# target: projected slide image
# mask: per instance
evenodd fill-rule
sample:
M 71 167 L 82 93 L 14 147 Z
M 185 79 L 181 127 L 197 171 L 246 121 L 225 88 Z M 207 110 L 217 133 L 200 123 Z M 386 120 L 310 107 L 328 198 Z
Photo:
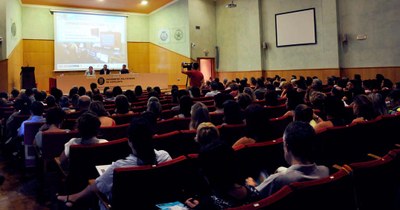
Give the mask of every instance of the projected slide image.
M 64 71 L 75 70 L 86 70 L 90 65 L 99 70 L 104 64 L 108 65 L 109 69 L 120 69 L 123 64 L 127 63 L 126 21 L 126 17 L 112 16 L 91 15 L 85 14 L 59 13 L 55 13 L 55 69 Z

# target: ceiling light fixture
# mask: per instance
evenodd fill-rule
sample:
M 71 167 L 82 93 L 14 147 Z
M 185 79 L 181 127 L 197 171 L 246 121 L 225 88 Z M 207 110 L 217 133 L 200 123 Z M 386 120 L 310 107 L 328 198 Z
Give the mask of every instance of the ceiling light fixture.
M 227 8 L 236 8 L 237 6 L 237 4 L 233 2 L 235 1 L 231 0 L 233 1 L 225 6 Z
M 142 0 L 141 3 L 141 5 L 147 5 L 148 3 L 148 1 L 146 0 Z

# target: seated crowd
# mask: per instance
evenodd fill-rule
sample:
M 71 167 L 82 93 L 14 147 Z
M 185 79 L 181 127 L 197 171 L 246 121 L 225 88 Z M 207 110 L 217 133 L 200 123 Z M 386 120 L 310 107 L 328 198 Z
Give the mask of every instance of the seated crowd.
M 35 89 L 12 90 L 11 94 L 0 93 L 1 121 L 4 131 L 1 137 L 1 147 L 4 153 L 16 156 L 24 156 L 21 146 L 26 122 L 44 122 L 35 137 L 34 144 L 40 153 L 42 145 L 42 135 L 46 132 L 69 132 L 69 129 L 77 129 L 80 137 L 72 139 L 66 143 L 59 159 L 64 169 L 68 171 L 69 146 L 77 144 L 94 144 L 107 142 L 109 139 L 96 138 L 101 127 L 112 127 L 118 124 L 117 117 L 128 116 L 129 128 L 126 135 L 132 152 L 126 159 L 115 160 L 105 173 L 98 177 L 95 182 L 76 194 L 60 195 L 56 198 L 69 207 L 77 205 L 91 195 L 100 192 L 112 200 L 112 169 L 129 166 L 154 165 L 171 160 L 168 151 L 156 150 L 151 141 L 157 130 L 157 123 L 166 119 L 164 113 L 168 111 L 174 119 L 189 119 L 187 130 L 196 131 L 195 141 L 199 144 L 199 166 L 211 191 L 198 197 L 188 197 L 185 203 L 190 209 L 222 209 L 238 206 L 264 198 L 293 182 L 318 179 L 329 176 L 329 169 L 314 162 L 314 151 L 316 143 L 316 134 L 327 128 L 374 120 L 377 116 L 400 113 L 400 83 L 394 86 L 392 82 L 381 75 L 377 75 L 376 79 L 363 81 L 358 74 L 353 79 L 330 76 L 326 85 L 317 77 L 292 76 L 289 80 L 276 76 L 272 78 L 246 78 L 220 82 L 218 78 L 207 82 L 200 88 L 180 89 L 174 84 L 169 92 L 162 92 L 159 87 L 147 87 L 144 91 L 140 85 L 133 90 L 122 91 L 121 87 L 105 88 L 102 94 L 95 84 L 90 84 L 90 90 L 80 87 L 73 87 L 66 96 L 57 88 L 51 89 L 49 96 L 46 92 Z M 241 177 L 238 172 L 234 150 L 241 145 L 251 144 L 271 140 L 268 135 L 272 130 L 270 123 L 276 114 L 272 108 L 283 106 L 285 102 L 285 109 L 279 117 L 288 117 L 293 120 L 285 129 L 283 135 L 283 147 L 284 157 L 289 167 L 279 167 L 274 174 L 260 173 L 260 177 Z M 244 125 L 244 135 L 230 144 L 221 139 L 218 127 L 228 125 Z M 221 126 L 211 123 L 213 115 L 223 115 Z M 69 128 L 64 127 L 66 120 L 71 120 L 74 125 Z

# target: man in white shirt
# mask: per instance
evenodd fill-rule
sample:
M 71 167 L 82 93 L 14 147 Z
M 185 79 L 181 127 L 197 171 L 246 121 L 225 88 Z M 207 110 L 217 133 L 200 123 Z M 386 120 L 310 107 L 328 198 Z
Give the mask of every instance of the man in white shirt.
M 94 76 L 95 74 L 95 72 L 92 66 L 89 66 L 88 70 L 85 71 L 85 76 Z

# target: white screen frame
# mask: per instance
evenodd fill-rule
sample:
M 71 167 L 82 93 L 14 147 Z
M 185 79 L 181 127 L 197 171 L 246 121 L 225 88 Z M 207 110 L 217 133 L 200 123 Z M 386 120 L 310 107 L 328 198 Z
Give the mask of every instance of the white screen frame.
M 279 13 L 275 15 L 276 46 L 279 47 L 297 46 L 302 45 L 308 45 L 317 44 L 316 20 L 315 15 L 315 8 L 311 8 L 307 9 L 299 10 L 289 12 Z
M 126 64 L 128 67 L 128 61 L 127 24 L 127 15 L 114 13 L 99 13 L 95 12 L 75 11 L 52 10 L 50 11 L 54 16 L 54 36 L 54 72 L 64 72 L 83 71 L 87 70 L 89 66 L 93 66 L 95 70 L 101 69 L 105 63 L 110 70 L 120 70 L 123 64 Z M 96 57 L 100 60 L 98 61 L 90 61 L 78 62 L 80 67 L 73 67 L 59 68 L 60 64 L 66 64 L 59 61 L 59 50 L 56 49 L 59 37 L 57 23 L 55 14 L 73 14 L 81 16 L 87 15 L 93 17 L 101 17 L 108 18 L 106 17 L 115 18 L 120 18 L 123 26 L 117 25 L 122 28 L 121 32 L 118 37 L 113 39 L 120 40 L 119 50 L 122 56 L 122 60 L 117 62 L 106 62 L 107 60 L 102 59 L 105 55 L 101 56 L 101 53 L 96 53 Z M 110 35 L 101 33 L 101 38 L 106 37 Z M 112 33 L 113 29 L 111 29 L 110 33 Z M 111 49 L 116 49 L 115 47 Z

